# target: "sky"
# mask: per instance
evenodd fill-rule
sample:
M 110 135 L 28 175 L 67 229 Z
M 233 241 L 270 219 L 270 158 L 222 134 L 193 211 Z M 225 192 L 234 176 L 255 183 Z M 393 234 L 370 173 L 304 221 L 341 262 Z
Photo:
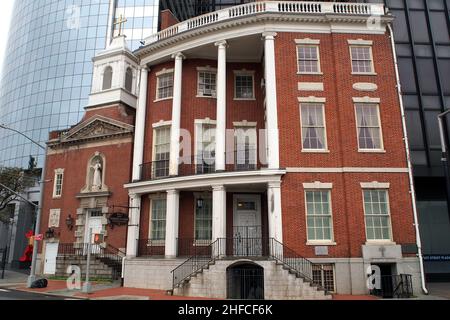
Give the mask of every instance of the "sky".
M 12 14 L 13 5 L 15 0 L 0 0 L 1 2 L 2 12 L 0 20 L 0 73 L 2 68 L 4 59 L 5 49 L 6 49 L 9 32 L 10 22 Z

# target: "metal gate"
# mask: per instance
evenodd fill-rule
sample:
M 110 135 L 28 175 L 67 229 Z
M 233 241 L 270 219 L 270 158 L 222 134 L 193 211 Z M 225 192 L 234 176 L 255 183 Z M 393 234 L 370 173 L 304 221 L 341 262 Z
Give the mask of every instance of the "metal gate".
M 256 264 L 238 264 L 238 265 L 229 267 L 227 270 L 227 299 L 242 299 L 247 300 L 264 299 L 264 269 Z

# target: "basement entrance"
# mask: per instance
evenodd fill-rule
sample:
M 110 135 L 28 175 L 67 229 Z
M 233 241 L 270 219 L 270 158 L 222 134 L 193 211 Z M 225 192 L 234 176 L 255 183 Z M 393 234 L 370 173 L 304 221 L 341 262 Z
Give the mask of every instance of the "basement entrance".
M 264 299 L 264 269 L 260 266 L 253 263 L 246 262 L 244 263 L 237 263 L 227 268 L 227 299 L 240 299 L 247 300 Z

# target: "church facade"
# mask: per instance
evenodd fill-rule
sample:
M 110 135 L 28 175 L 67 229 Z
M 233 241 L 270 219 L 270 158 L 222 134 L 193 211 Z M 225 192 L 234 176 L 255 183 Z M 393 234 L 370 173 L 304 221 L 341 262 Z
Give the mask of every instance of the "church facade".
M 57 261 L 89 243 L 94 243 L 100 254 L 112 247 L 117 255 L 125 257 L 122 270 L 125 286 L 166 290 L 173 294 L 221 298 L 328 299 L 331 293 L 361 294 L 390 288 L 394 297 L 401 281 L 420 295 L 423 277 L 407 142 L 390 28 L 393 17 L 386 14 L 382 4 L 265 2 L 261 1 L 218 11 L 171 26 L 145 41 L 145 45 L 133 53 L 127 49 L 124 37 L 117 37 L 111 47 L 95 57 L 92 94 L 83 121 L 67 131 L 52 133 L 48 143 L 47 180 L 45 193 L 43 229 L 54 228 L 54 235 L 43 243 L 41 256 L 44 273 L 49 247 Z M 368 285 L 367 274 L 373 271 L 385 280 L 375 288 Z M 114 224 L 118 215 L 125 218 L 125 224 Z

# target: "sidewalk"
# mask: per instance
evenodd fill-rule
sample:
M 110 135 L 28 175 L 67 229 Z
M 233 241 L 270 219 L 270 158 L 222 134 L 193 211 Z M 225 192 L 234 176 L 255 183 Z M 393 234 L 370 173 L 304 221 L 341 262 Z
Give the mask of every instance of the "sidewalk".
M 120 287 L 120 283 L 92 283 L 92 294 L 85 294 L 80 291 L 82 290 L 69 290 L 66 285 L 66 281 L 60 280 L 49 280 L 47 288 L 37 289 L 32 289 L 28 288 L 24 285 L 18 286 L 14 288 L 16 290 L 62 296 L 73 298 L 95 300 L 212 300 L 207 298 L 195 297 L 173 296 L 167 295 L 164 290 L 146 289 L 128 288 Z
M 21 285 L 25 285 L 27 281 L 28 275 L 24 273 L 14 271 L 10 270 L 5 270 L 5 275 L 4 279 L 0 279 L 0 287 L 5 287 Z M 0 275 L 1 277 L 1 273 L 0 271 Z

